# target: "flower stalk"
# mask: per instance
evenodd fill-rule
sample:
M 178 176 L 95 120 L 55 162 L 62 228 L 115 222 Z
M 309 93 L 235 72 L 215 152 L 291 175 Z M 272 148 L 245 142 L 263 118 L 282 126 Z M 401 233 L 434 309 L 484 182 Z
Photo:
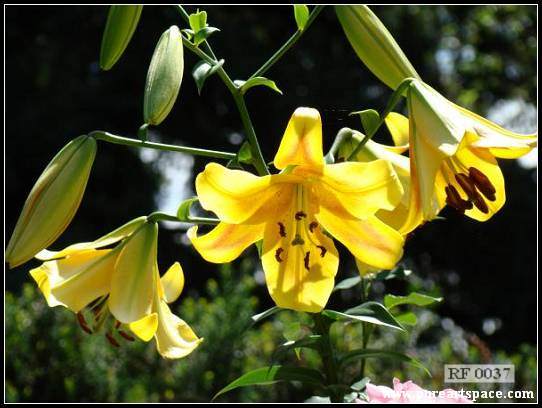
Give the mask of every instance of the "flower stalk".
M 235 153 L 226 152 L 204 149 L 182 146 L 152 142 L 141 140 L 115 135 L 105 131 L 94 131 L 88 134 L 96 139 L 111 143 L 142 148 L 149 148 L 157 150 L 171 151 L 184 153 L 199 156 L 216 158 L 220 159 L 231 160 L 237 157 Z

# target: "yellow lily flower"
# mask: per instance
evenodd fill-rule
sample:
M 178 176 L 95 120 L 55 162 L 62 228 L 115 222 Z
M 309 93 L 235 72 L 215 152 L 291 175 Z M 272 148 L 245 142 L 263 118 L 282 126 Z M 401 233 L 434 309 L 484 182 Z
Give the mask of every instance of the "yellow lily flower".
M 184 277 L 180 265 L 176 262 L 161 279 L 156 263 L 157 224 L 147 222 L 147 217 L 140 217 L 93 242 L 74 244 L 58 252 L 43 250 L 35 257 L 46 262 L 29 272 L 34 279 L 51 307 L 62 305 L 76 313 L 81 326 L 88 334 L 93 332 L 84 317 L 85 308 L 90 309 L 94 316 L 93 328 L 97 330 L 107 321 L 109 316 L 113 316 L 113 325 L 107 329 L 105 335 L 112 345 L 119 346 L 114 333 L 130 341 L 135 339 L 122 330 L 126 327 L 144 341 L 156 338 L 158 353 L 167 358 L 180 358 L 190 353 L 200 342 L 188 325 L 171 312 L 166 302 L 172 302 L 178 298 L 184 285 Z M 113 249 L 101 249 L 116 244 Z
M 376 212 L 376 217 L 397 231 L 405 222 L 408 215 L 410 183 L 410 169 L 409 158 L 401 154 L 409 149 L 408 140 L 408 130 L 409 128 L 408 119 L 402 115 L 392 112 L 386 117 L 385 121 L 394 142 L 393 146 L 383 145 L 372 140 L 368 140 L 363 147 L 353 158 L 354 161 L 365 162 L 371 162 L 377 160 L 386 160 L 391 164 L 403 188 L 404 193 L 401 200 L 393 210 L 381 209 Z M 344 140 L 339 147 L 337 154 L 337 162 L 345 161 L 349 157 L 356 147 L 363 139 L 364 135 L 358 132 L 353 131 L 350 137 Z M 356 258 L 356 266 L 361 276 L 368 276 L 381 270 L 382 269 L 367 264 Z
M 400 229 L 404 233 L 411 231 L 421 222 L 433 219 L 443 207 L 447 204 L 478 221 L 487 221 L 505 204 L 504 180 L 496 158 L 511 159 L 521 157 L 536 146 L 537 135 L 521 135 L 507 130 L 471 112 L 452 103 L 426 84 L 414 79 L 408 88 L 407 99 L 409 113 L 410 157 L 411 184 L 409 213 L 406 222 Z
M 275 167 L 283 171 L 279 174 L 259 177 L 244 171 L 228 169 L 212 162 L 196 178 L 196 189 L 202 207 L 217 214 L 222 222 L 206 235 L 197 237 L 197 227 L 192 227 L 187 233 L 197 251 L 208 261 L 218 263 L 229 262 L 238 257 L 251 244 L 263 239 L 262 262 L 270 295 L 279 307 L 316 313 L 323 309 L 333 288 L 339 261 L 337 250 L 330 236 L 342 242 L 355 257 L 370 265 L 384 269 L 392 267 L 402 255 L 403 239 L 399 233 L 378 219 L 374 214 L 380 209 L 392 210 L 401 199 L 403 192 L 401 185 L 390 164 L 382 159 L 368 163 L 349 162 L 325 165 L 322 149 L 322 126 L 319 111 L 309 108 L 298 108 L 291 117 L 274 160 Z

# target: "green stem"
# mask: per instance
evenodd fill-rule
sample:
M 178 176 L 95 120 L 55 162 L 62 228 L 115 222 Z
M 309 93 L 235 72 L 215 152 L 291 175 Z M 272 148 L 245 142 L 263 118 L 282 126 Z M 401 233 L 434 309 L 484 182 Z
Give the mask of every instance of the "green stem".
M 362 348 L 366 349 L 369 342 L 370 337 L 372 333 L 372 329 L 371 325 L 365 322 L 362 322 Z M 370 281 L 362 277 L 361 281 L 362 287 L 362 292 L 361 297 L 362 303 L 368 300 L 370 287 Z M 363 379 L 365 375 L 366 364 L 366 360 L 365 358 L 361 360 L 360 371 L 360 379 Z
M 315 324 L 315 330 L 317 334 L 321 335 L 322 343 L 321 355 L 327 382 L 328 385 L 334 385 L 338 384 L 338 380 L 337 365 L 329 333 L 330 323 L 326 321 L 326 318 L 320 313 L 315 313 L 313 317 Z M 330 392 L 330 398 L 331 402 L 343 402 L 342 394 L 340 395 L 335 392 Z
M 310 14 L 306 24 L 303 30 L 297 30 L 279 49 L 273 54 L 271 58 L 264 63 L 249 79 L 256 77 L 261 76 L 267 71 L 289 50 L 299 39 L 307 30 L 313 22 L 323 9 L 326 5 L 316 5 L 313 10 Z
M 254 159 L 254 165 L 259 175 L 268 175 L 269 171 L 264 158 L 247 108 L 243 96 L 240 91 L 223 68 L 219 67 L 216 72 L 230 92 L 238 109 L 247 138 L 251 147 L 252 155 Z M 213 57 L 212 58 L 183 36 L 183 44 L 196 55 L 209 64 L 214 66 L 218 64 L 217 58 L 213 52 L 211 47 L 208 42 L 204 42 L 204 46 Z M 185 20 L 188 21 L 188 15 L 182 6 L 175 6 Z
M 247 134 L 247 138 L 250 144 L 252 155 L 254 159 L 253 163 L 260 176 L 268 175 L 269 171 L 258 142 L 257 138 L 243 95 L 237 91 L 232 93 L 235 103 L 239 111 L 243 125 Z
M 180 222 L 184 222 L 198 224 L 215 225 L 221 222 L 217 219 L 201 217 L 194 217 L 190 216 L 187 220 L 181 220 L 175 216 L 157 211 L 150 214 L 147 218 L 149 222 L 166 221 Z
M 367 134 L 365 138 L 361 140 L 353 151 L 350 155 L 347 160 L 352 160 L 368 141 L 373 137 L 384 122 L 387 116 L 395 107 L 399 102 L 404 92 L 409 86 L 412 81 L 417 79 L 411 78 L 407 78 L 401 82 L 390 98 L 384 112 L 380 115 L 380 119 L 376 127 L 375 127 Z
M 195 148 L 183 146 L 172 145 L 146 141 L 114 135 L 108 132 L 102 131 L 94 131 L 89 133 L 89 136 L 91 136 L 98 140 L 102 140 L 111 143 L 136 147 L 143 148 L 149 148 L 158 150 L 173 151 L 200 156 L 231 160 L 235 158 L 237 154 L 233 153 Z

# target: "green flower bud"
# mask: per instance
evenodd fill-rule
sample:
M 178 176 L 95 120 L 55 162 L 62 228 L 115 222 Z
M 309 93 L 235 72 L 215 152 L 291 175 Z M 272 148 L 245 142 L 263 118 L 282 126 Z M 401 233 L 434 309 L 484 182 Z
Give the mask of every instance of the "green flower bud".
M 392 89 L 396 89 L 401 82 L 407 78 L 419 78 L 419 76 L 390 33 L 378 18 L 366 5 L 352 5 L 346 6 L 340 5 L 335 7 L 336 13 L 344 31 L 349 41 L 357 55 L 373 74 Z
M 127 6 L 115 5 L 111 5 L 102 39 L 100 58 L 100 66 L 103 70 L 107 70 L 111 69 L 121 56 L 129 43 L 136 28 L 142 12 L 143 5 L 131 5 Z
M 177 26 L 173 26 L 163 33 L 158 42 L 153 55 L 147 75 L 144 99 L 144 122 L 153 125 L 157 125 L 162 122 L 171 110 L 176 99 L 182 82 L 184 63 L 182 39 L 182 35 Z
M 24 205 L 8 245 L 5 257 L 11 268 L 19 265 L 29 260 L 42 250 L 54 242 L 68 226 L 76 212 L 81 201 L 95 156 L 97 147 L 95 139 L 86 135 L 78 137 L 66 145 L 53 159 L 45 169 L 33 187 Z

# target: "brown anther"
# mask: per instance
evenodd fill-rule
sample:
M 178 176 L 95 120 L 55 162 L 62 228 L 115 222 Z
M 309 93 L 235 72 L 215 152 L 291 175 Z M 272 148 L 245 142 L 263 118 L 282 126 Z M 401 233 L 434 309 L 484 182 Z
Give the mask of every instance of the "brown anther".
M 477 194 L 476 188 L 473 182 L 469 177 L 468 175 L 461 173 L 459 173 L 454 175 L 457 182 L 461 187 L 465 193 L 471 200 L 475 198 L 478 193 Z
M 489 209 L 484 199 L 479 195 L 477 198 L 478 199 L 473 200 L 474 205 L 483 213 L 485 214 L 489 213 Z
M 94 316 L 98 316 L 101 311 L 104 303 L 102 303 L 92 308 L 92 312 Z
M 327 252 L 327 249 L 323 246 L 318 245 L 317 248 L 320 249 L 321 253 L 320 254 L 321 257 L 324 257 Z
M 472 202 L 462 199 L 457 190 L 453 185 L 449 185 L 445 187 L 445 191 L 447 196 L 446 199 L 446 203 L 457 210 L 462 213 L 467 209 L 472 208 Z
M 314 221 L 309 224 L 309 231 L 312 233 L 314 233 L 314 229 L 318 227 L 319 224 L 315 221 Z
M 84 331 L 89 334 L 92 334 L 92 330 L 89 327 L 82 313 L 80 312 L 79 312 L 76 314 L 78 322 L 83 331 Z
M 121 336 L 128 341 L 132 341 L 131 342 L 135 341 L 135 338 L 131 336 L 125 332 L 121 330 L 118 330 L 119 335 Z
M 469 167 L 469 176 L 476 186 L 485 197 L 491 201 L 495 200 L 496 189 L 495 188 L 487 176 L 479 170 L 473 167 Z
M 278 222 L 279 230 L 279 235 L 282 237 L 286 237 L 286 230 L 284 224 L 280 222 Z
M 307 251 L 304 258 L 304 265 L 306 270 L 310 271 L 310 267 L 309 263 L 310 257 L 310 251 Z
M 280 256 L 281 254 L 284 250 L 283 248 L 278 248 L 275 253 L 275 257 L 276 261 L 280 263 L 281 262 L 283 261 Z
M 347 161 L 346 160 L 346 158 L 344 157 L 338 157 L 335 161 L 335 163 L 339 163 Z
M 304 218 L 308 215 L 302 211 L 297 211 L 295 215 L 295 219 L 299 221 L 300 220 L 303 218 Z
M 121 323 L 121 322 L 117 320 L 115 324 L 115 329 L 118 329 L 120 327 Z
M 116 347 L 120 347 L 120 345 L 117 341 L 113 336 L 111 333 L 105 333 L 105 336 L 108 341 L 112 346 Z
M 305 243 L 304 241 L 299 234 L 296 234 L 294 239 L 291 243 L 292 246 L 299 245 L 304 245 Z

